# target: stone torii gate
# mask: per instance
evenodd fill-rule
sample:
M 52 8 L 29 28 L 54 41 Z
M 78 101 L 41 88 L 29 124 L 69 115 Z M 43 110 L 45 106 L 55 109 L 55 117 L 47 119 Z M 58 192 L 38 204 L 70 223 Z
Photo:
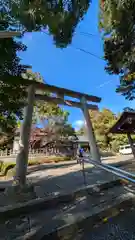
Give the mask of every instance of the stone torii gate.
M 78 92 L 67 89 L 57 87 L 33 81 L 28 81 L 30 80 L 23 79 L 23 81 L 21 81 L 21 84 L 28 87 L 28 102 L 26 107 L 25 108 L 24 120 L 21 128 L 20 141 L 20 151 L 17 157 L 16 162 L 16 180 L 18 180 L 21 185 L 24 185 L 26 181 L 26 175 L 28 159 L 29 146 L 30 130 L 31 130 L 32 118 L 34 102 L 35 100 L 44 101 L 50 102 L 58 104 L 67 105 L 73 107 L 77 107 L 82 109 L 87 126 L 87 130 L 89 141 L 89 146 L 90 144 L 92 158 L 95 160 L 100 161 L 100 157 L 96 142 L 95 136 L 92 127 L 92 125 L 89 114 L 88 109 L 98 110 L 98 106 L 96 105 L 88 104 L 87 101 L 89 101 L 99 103 L 101 100 L 101 98 L 94 96 L 92 96 Z M 0 39 L 6 38 L 10 38 L 14 37 L 19 36 L 22 34 L 20 32 L 12 31 L 0 31 Z M 49 97 L 45 95 L 36 94 L 36 89 L 44 90 L 52 93 L 56 94 L 56 97 Z M 66 96 L 79 99 L 79 102 L 76 101 L 66 100 L 65 97 Z
M 20 140 L 20 150 L 16 160 L 16 180 L 20 183 L 18 184 L 24 185 L 26 182 L 26 176 L 28 159 L 29 145 L 29 141 L 32 121 L 32 117 L 34 104 L 34 101 L 44 101 L 57 104 L 70 106 L 72 107 L 76 107 L 82 109 L 87 126 L 87 131 L 92 158 L 93 160 L 100 161 L 100 157 L 94 133 L 92 126 L 88 109 L 98 110 L 98 106 L 96 105 L 90 104 L 88 103 L 89 101 L 97 103 L 101 102 L 101 98 L 78 92 L 69 90 L 70 89 L 61 88 L 42 83 L 37 82 L 26 79 L 22 79 L 21 84 L 29 88 L 28 89 L 28 100 L 26 108 L 25 106 L 24 116 L 24 120 L 21 127 Z M 49 92 L 54 94 L 54 96 L 48 96 L 43 93 L 44 94 L 36 94 L 36 90 L 44 91 Z M 74 98 L 80 100 L 78 101 L 66 100 L 66 97 L 69 97 Z

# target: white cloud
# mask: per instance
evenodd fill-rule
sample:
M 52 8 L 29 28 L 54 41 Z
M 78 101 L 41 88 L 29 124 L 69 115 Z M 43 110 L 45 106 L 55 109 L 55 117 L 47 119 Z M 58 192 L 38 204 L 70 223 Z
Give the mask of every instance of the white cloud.
M 73 128 L 74 126 L 75 130 L 79 130 L 82 126 L 83 128 L 84 122 L 83 120 L 82 120 L 76 120 L 73 124 Z

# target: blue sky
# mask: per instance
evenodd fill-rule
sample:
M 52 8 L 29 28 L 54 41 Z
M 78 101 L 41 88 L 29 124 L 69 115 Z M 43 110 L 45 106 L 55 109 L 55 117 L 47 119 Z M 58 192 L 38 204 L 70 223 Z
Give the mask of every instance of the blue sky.
M 63 50 L 56 48 L 53 42 L 52 37 L 47 35 L 44 33 L 32 33 L 24 35 L 23 41 L 28 47 L 26 52 L 20 54 L 23 63 L 32 65 L 32 71 L 40 72 L 44 79 L 48 84 L 51 84 L 90 94 L 92 95 L 96 95 L 102 98 L 101 104 L 98 105 L 101 108 L 105 107 L 110 109 L 117 113 L 117 112 L 121 112 L 124 107 L 128 106 L 133 107 L 133 102 L 126 101 L 123 97 L 115 93 L 116 86 L 117 86 L 119 81 L 117 76 L 111 76 L 106 73 L 104 69 L 105 62 L 90 55 L 75 49 L 74 47 L 78 47 L 102 57 L 103 55 L 103 45 L 98 29 L 98 0 L 94 0 L 92 4 L 83 21 L 81 21 L 77 28 L 73 38 L 72 44 Z M 74 126 L 81 125 L 83 118 L 82 112 L 78 109 L 72 108 L 64 108 L 70 112 L 69 120 Z M 86 37 L 80 34 L 80 32 L 88 32 L 96 35 L 91 37 Z

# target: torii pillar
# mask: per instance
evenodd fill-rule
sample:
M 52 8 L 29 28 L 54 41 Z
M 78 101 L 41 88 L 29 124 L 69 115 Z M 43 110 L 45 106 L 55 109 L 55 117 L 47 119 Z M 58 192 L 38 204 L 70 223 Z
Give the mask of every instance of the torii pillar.
M 16 179 L 15 179 L 21 186 L 25 185 L 26 181 L 26 177 L 28 161 L 29 147 L 29 141 L 31 128 L 32 122 L 32 118 L 34 105 L 35 95 L 35 89 L 34 85 L 30 85 L 28 88 L 28 98 L 27 96 L 28 103 L 24 110 L 24 119 L 21 127 L 20 140 L 19 146 L 20 144 L 20 149 L 16 159 Z
M 85 98 L 86 97 L 82 97 L 81 101 L 82 105 L 82 109 L 84 116 L 84 117 L 86 121 L 87 129 L 87 133 L 89 141 L 90 148 L 91 154 L 93 160 L 101 162 L 101 160 L 97 144 L 96 145 L 96 140 L 92 125 L 91 118 L 90 120 L 90 116 L 87 106 L 87 102 Z

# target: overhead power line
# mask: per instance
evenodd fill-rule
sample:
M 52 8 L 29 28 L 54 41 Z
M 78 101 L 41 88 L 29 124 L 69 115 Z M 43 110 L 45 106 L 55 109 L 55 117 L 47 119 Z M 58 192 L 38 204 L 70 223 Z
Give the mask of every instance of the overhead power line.
M 93 53 L 91 53 L 91 52 L 86 50 L 82 48 L 77 47 L 72 44 L 69 46 L 77 50 L 81 51 L 86 54 L 88 54 L 100 60 L 105 61 L 103 58 Z M 45 31 L 42 31 L 47 35 L 51 35 Z
M 105 61 L 103 58 L 93 53 L 91 53 L 91 52 L 81 48 L 77 47 L 72 44 L 73 45 L 69 45 L 72 47 L 76 49 L 77 50 L 84 52 L 86 54 L 88 54 L 100 60 Z
M 89 38 L 94 37 L 99 37 L 99 35 L 87 32 L 81 31 L 77 32 L 81 35 L 82 35 Z
M 81 51 L 86 54 L 88 54 L 100 60 L 105 61 L 103 58 L 104 57 L 101 57 L 93 53 L 91 53 L 91 52 L 86 50 L 82 48 L 77 47 L 72 44 L 69 46 L 77 50 Z M 47 35 L 51 35 L 45 31 L 42 31 Z
M 81 51 L 86 54 L 88 54 L 100 60 L 105 61 L 103 58 L 95 54 L 81 48 L 77 47 L 76 48 L 73 44 L 69 46 L 71 46 L 71 47 L 77 50 Z M 108 81 L 106 81 L 97 86 L 96 88 L 101 88 L 110 83 L 111 81 L 112 83 L 112 79 Z M 50 34 L 48 32 L 44 31 L 43 31 L 45 34 L 50 36 Z M 91 36 L 97 36 L 89 33 L 88 33 L 86 33 Z M 86 34 L 85 32 L 79 32 L 81 33 L 85 33 Z

